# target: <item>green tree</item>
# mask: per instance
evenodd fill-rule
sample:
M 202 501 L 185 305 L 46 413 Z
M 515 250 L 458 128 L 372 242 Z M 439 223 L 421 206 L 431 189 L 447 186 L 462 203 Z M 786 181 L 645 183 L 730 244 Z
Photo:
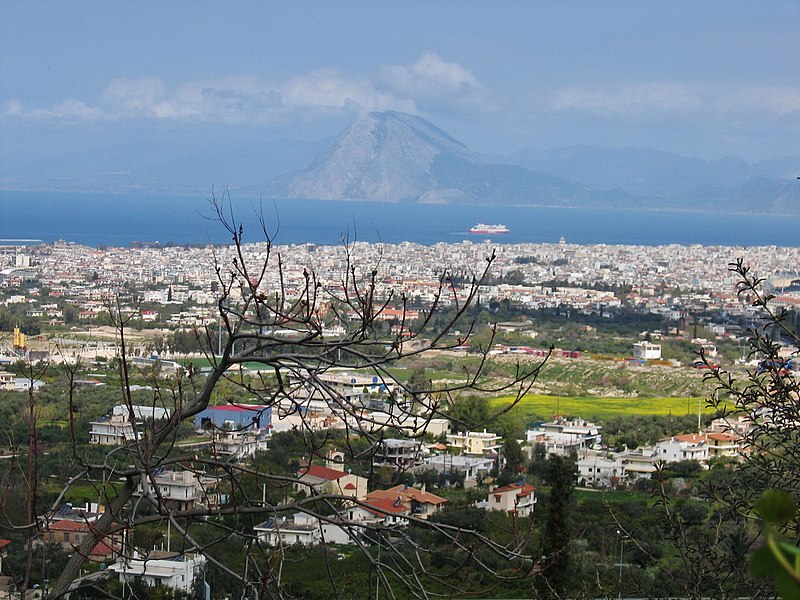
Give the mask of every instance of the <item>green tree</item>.
M 545 482 L 549 489 L 547 504 L 547 513 L 542 541 L 542 570 L 538 585 L 540 595 L 544 598 L 560 598 L 565 596 L 572 578 L 571 568 L 572 544 L 573 540 L 571 526 L 572 495 L 577 469 L 574 457 L 552 456 L 548 458 L 545 473 Z

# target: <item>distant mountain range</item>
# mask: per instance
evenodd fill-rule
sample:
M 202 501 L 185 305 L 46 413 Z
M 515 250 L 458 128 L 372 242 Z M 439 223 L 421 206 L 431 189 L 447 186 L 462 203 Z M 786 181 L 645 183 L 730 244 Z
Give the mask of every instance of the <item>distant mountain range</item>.
M 466 204 L 501 204 L 623 208 L 633 209 L 756 212 L 800 214 L 800 186 L 793 176 L 800 171 L 800 157 L 751 164 L 734 157 L 709 162 L 650 149 L 629 148 L 620 150 L 581 146 L 539 152 L 527 149 L 489 163 L 442 130 L 422 118 L 397 112 L 364 114 L 338 136 L 333 146 L 301 169 L 272 180 L 262 188 L 267 196 L 284 198 Z
M 186 140 L 165 140 L 159 143 L 93 149 L 71 154 L 26 161 L 4 157 L 0 165 L 0 188 L 76 191 L 136 191 L 208 194 L 212 184 L 229 187 L 233 193 L 243 196 L 303 199 L 464 204 L 500 204 L 581 207 L 800 214 L 800 156 L 751 164 L 735 156 L 709 161 L 646 148 L 611 149 L 593 146 L 576 146 L 542 151 L 527 149 L 487 161 L 441 129 L 419 117 L 392 111 L 362 115 L 333 140 L 302 142 L 290 140 L 230 140 L 218 146 L 205 144 L 202 151 L 187 152 Z

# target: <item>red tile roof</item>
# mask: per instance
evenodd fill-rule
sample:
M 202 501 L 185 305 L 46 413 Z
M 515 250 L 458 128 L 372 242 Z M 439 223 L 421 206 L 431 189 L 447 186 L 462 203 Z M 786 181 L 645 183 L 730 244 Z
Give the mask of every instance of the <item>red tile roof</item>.
M 413 487 L 401 484 L 386 490 L 377 490 L 368 494 L 367 497 L 370 502 L 376 498 L 387 498 L 394 500 L 399 496 L 404 502 L 413 501 L 437 505 L 446 503 L 447 500 L 436 495 Z
M 310 465 L 309 467 L 301 469 L 299 472 L 301 476 L 306 475 L 329 481 L 335 481 L 345 476 L 345 472 L 317 465 Z
M 699 434 L 693 433 L 691 434 L 683 434 L 675 436 L 676 440 L 683 442 L 701 443 L 707 441 L 705 434 Z
M 516 490 L 518 491 L 517 496 L 526 496 L 530 494 L 535 491 L 536 487 L 527 483 L 520 484 L 513 484 L 502 487 L 496 488 L 489 493 L 503 493 L 509 491 Z
M 64 520 L 60 520 L 50 523 L 48 526 L 48 530 L 53 531 L 88 531 L 89 527 L 87 522 L 83 521 Z
M 410 511 L 407 507 L 402 504 L 398 504 L 388 498 L 372 498 L 365 501 L 365 506 L 361 507 L 370 512 L 379 516 L 389 514 L 401 514 Z
M 101 557 L 108 556 L 116 554 L 121 554 L 121 547 L 117 545 L 111 545 L 106 542 L 101 540 L 101 541 L 97 543 L 91 551 L 89 555 Z

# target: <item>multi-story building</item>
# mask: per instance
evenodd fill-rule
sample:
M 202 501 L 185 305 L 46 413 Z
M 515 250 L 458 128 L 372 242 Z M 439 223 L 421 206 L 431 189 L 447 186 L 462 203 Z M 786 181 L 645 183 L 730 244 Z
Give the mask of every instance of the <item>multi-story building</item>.
M 141 426 L 146 420 L 157 420 L 169 418 L 170 414 L 167 409 L 159 407 L 116 405 L 112 410 L 112 414 L 97 421 L 90 422 L 90 436 L 89 443 L 103 445 L 120 445 L 141 439 L 142 435 Z
M 423 443 L 417 440 L 388 439 L 378 441 L 374 447 L 373 460 L 374 465 L 382 465 L 391 466 L 400 469 L 408 469 L 416 465 L 421 464 L 423 454 L 425 449 Z
M 480 476 L 487 476 L 491 471 L 495 463 L 495 459 L 490 457 L 461 455 L 444 452 L 433 456 L 426 457 L 424 460 L 424 465 L 416 468 L 413 470 L 430 469 L 442 473 L 456 472 L 464 474 L 465 482 L 473 482 Z
M 452 449 L 461 451 L 463 454 L 481 456 L 489 456 L 497 453 L 502 443 L 502 437 L 494 433 L 488 432 L 485 429 L 481 432 L 466 432 L 447 434 L 447 445 Z
M 139 496 L 145 496 L 155 498 L 159 496 L 168 503 L 175 505 L 181 510 L 188 509 L 197 504 L 212 505 L 218 504 L 219 500 L 215 492 L 217 479 L 213 478 L 200 476 L 194 472 L 186 470 L 180 471 L 172 471 L 157 469 L 152 473 L 152 478 L 144 476 L 140 481 L 134 495 Z
M 213 454 L 220 456 L 225 456 L 238 460 L 252 456 L 259 451 L 267 451 L 270 437 L 268 432 L 259 432 L 248 430 L 234 430 L 232 431 L 212 431 L 210 444 Z
M 655 447 L 655 452 L 659 460 L 667 463 L 694 460 L 703 463 L 707 462 L 709 455 L 709 450 L 707 442 L 707 436 L 704 434 L 681 434 L 683 435 L 674 436 L 658 442 Z
M 507 512 L 522 517 L 530 516 L 533 512 L 536 501 L 535 486 L 522 482 L 520 482 L 490 490 L 487 499 L 487 509 Z
M 109 566 L 109 570 L 118 574 L 119 580 L 123 585 L 138 580 L 150 586 L 162 585 L 186 593 L 191 592 L 195 581 L 200 574 L 201 569 L 205 562 L 205 557 L 201 554 L 182 553 L 165 551 L 153 551 L 146 555 L 142 555 L 135 551 L 132 556 L 120 556 L 116 562 Z
M 296 513 L 290 517 L 272 517 L 253 528 L 256 534 L 261 541 L 272 547 L 288 545 L 296 545 L 311 546 L 320 543 L 322 539 L 322 535 L 319 521 L 316 517 L 302 513 Z
M 547 454 L 554 454 L 562 456 L 568 456 L 586 449 L 598 447 L 601 441 L 600 426 L 580 419 L 568 420 L 560 417 L 551 422 L 539 424 L 532 429 L 526 430 L 526 440 L 528 444 L 544 446 Z

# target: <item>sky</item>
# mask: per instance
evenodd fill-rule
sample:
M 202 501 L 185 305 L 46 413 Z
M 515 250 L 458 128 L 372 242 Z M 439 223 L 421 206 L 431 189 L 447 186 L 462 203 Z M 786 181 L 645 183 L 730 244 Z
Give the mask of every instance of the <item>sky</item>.
M 363 111 L 398 110 L 427 118 L 473 150 L 488 154 L 506 154 L 525 148 L 543 149 L 581 144 L 615 147 L 649 147 L 712 160 L 732 154 L 754 161 L 800 154 L 800 4 L 797 0 L 754 2 L 749 0 L 669 1 L 626 0 L 533 2 L 456 0 L 387 2 L 379 1 L 169 1 L 107 2 L 7 0 L 0 5 L 0 157 L 38 158 L 93 148 L 174 138 L 189 144 L 235 144 L 237 139 L 280 139 L 315 140 L 333 136 Z

